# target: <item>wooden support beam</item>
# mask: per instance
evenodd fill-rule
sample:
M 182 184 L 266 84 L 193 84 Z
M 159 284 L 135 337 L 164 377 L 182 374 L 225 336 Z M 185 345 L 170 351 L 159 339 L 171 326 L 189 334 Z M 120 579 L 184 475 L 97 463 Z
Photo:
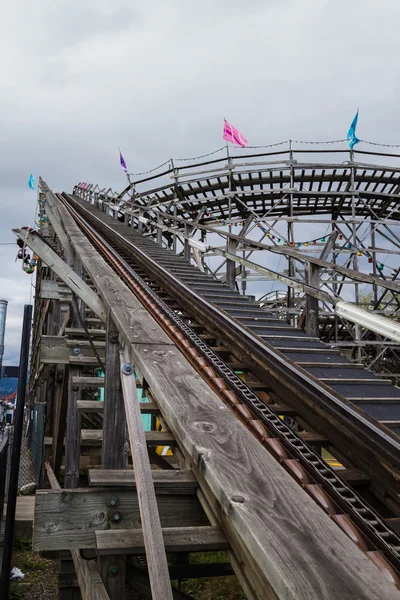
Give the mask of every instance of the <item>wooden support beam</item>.
M 71 245 L 67 235 L 62 225 L 58 211 L 57 207 L 55 205 L 54 198 L 52 198 L 52 192 L 48 192 L 46 195 L 46 214 L 60 242 L 64 252 L 72 261 L 74 253 Z
M 236 289 L 236 265 L 234 260 L 227 259 L 226 264 L 226 281 L 229 287 L 234 290 Z M 227 238 L 227 252 L 232 255 L 236 255 L 236 251 L 238 243 L 235 239 L 231 238 Z
M 56 395 L 56 404 L 54 414 L 53 436 L 52 453 L 52 467 L 57 478 L 59 477 L 63 453 L 65 431 L 66 430 L 68 403 L 69 377 L 69 371 L 68 367 L 62 366 L 62 384 L 57 386 Z
M 56 274 L 71 290 L 74 293 L 105 323 L 106 321 L 106 310 L 102 301 L 90 288 L 51 248 L 39 235 L 34 232 L 29 232 L 24 229 L 12 229 L 13 233 L 22 240 L 36 253 L 49 268 L 53 270 Z
M 144 441 L 149 446 L 175 446 L 176 442 L 174 436 L 170 432 L 158 431 L 150 431 L 148 432 L 144 432 Z M 82 445 L 89 446 L 99 446 L 102 444 L 103 436 L 103 430 L 87 429 L 82 429 L 81 434 L 81 439 Z
M 103 388 L 105 383 L 104 377 L 102 377 L 75 375 L 72 381 L 74 388 Z
M 66 286 L 55 281 L 49 280 L 43 280 L 41 286 L 40 294 L 41 298 L 46 299 L 57 299 L 63 302 L 72 302 L 72 297 L 70 289 Z
M 121 379 L 130 444 L 137 486 L 139 493 L 139 502 L 140 514 L 143 531 L 142 537 L 148 565 L 152 596 L 153 600 L 173 600 L 163 537 L 161 529 L 161 517 L 158 510 L 149 457 L 147 451 L 145 434 L 143 427 L 134 373 L 128 354 L 120 352 Z
M 319 309 L 318 298 L 310 293 L 306 293 L 306 333 L 313 337 L 319 337 Z M 315 290 L 318 290 L 320 286 L 320 267 L 312 263 L 308 263 L 307 280 L 308 285 Z
M 220 528 L 211 526 L 193 527 L 185 527 L 162 528 L 162 532 L 165 546 L 167 552 L 209 552 L 229 549 L 229 544 L 224 534 Z M 116 554 L 143 554 L 145 549 L 145 540 L 143 532 L 141 529 L 123 531 L 113 530 L 97 531 L 95 532 L 97 550 L 100 555 L 112 552 Z
M 126 469 L 128 465 L 128 459 L 127 450 L 125 446 L 127 442 L 127 430 L 125 410 L 120 377 L 119 342 L 119 333 L 114 321 L 108 312 L 107 321 L 106 355 L 104 391 L 103 430 L 102 461 L 102 469 Z
M 80 489 L 38 490 L 36 496 L 33 542 L 34 551 L 51 550 L 67 550 L 75 548 L 96 548 L 95 532 L 102 530 L 118 530 L 123 537 L 129 530 L 138 528 L 143 521 L 139 507 L 142 490 L 138 493 L 131 488 L 84 488 Z M 154 496 L 154 503 L 146 508 L 159 512 L 161 527 L 185 527 L 206 525 L 207 520 L 195 494 L 172 494 L 160 493 Z M 152 476 L 150 482 L 153 487 Z M 161 548 L 164 553 L 163 544 Z
M 153 483 L 156 493 L 189 494 L 194 494 L 198 486 L 198 482 L 191 471 L 169 470 L 151 470 Z M 126 487 L 136 489 L 136 483 L 135 474 L 132 469 L 125 470 L 97 469 L 90 469 L 88 473 L 90 486 L 101 487 Z
M 89 413 L 94 412 L 98 413 L 103 412 L 104 404 L 103 402 L 98 401 L 82 400 L 78 400 L 77 403 L 78 412 L 83 413 Z M 139 402 L 140 409 L 142 414 L 147 414 L 156 415 L 160 412 L 158 407 L 155 402 Z

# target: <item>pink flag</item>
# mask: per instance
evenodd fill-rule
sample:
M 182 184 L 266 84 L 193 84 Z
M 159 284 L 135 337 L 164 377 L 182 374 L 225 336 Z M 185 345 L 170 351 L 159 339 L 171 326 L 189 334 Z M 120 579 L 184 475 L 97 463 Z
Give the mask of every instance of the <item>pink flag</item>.
M 86 189 L 87 189 L 87 182 L 86 180 L 82 183 L 81 188 Z
M 234 127 L 225 119 L 224 120 L 223 139 L 234 144 L 239 145 L 243 147 L 247 146 L 248 142 L 238 130 Z

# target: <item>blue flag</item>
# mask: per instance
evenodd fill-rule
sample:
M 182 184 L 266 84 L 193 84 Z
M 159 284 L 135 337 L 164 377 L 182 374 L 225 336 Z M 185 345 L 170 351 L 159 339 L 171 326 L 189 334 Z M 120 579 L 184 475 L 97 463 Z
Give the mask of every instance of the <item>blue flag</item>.
M 352 122 L 348 131 L 347 137 L 349 144 L 351 150 L 353 150 L 354 145 L 358 143 L 360 141 L 356 136 L 356 129 L 358 118 L 358 109 L 357 112 Z
M 28 182 L 28 186 L 31 188 L 29 189 L 35 190 L 36 183 L 36 179 L 32 173 L 31 172 Z

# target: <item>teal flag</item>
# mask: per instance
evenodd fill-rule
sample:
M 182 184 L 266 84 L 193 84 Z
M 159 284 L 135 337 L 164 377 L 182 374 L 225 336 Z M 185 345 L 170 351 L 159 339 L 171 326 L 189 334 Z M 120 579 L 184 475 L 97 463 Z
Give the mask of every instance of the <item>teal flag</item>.
M 28 182 L 28 186 L 31 188 L 29 189 L 35 190 L 36 184 L 36 179 L 32 173 L 31 172 Z
M 356 136 L 356 129 L 358 118 L 358 109 L 357 112 L 352 122 L 348 131 L 347 137 L 349 144 L 351 150 L 353 150 L 355 144 L 359 143 L 360 141 Z

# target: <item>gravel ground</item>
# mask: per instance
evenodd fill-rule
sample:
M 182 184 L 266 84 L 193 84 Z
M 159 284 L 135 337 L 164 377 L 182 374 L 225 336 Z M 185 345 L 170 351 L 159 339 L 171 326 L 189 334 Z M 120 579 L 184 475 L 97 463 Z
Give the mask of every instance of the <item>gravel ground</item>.
M 24 581 L 13 583 L 11 587 L 10 600 L 58 600 L 58 582 L 59 560 L 46 560 L 40 557 L 39 554 L 24 549 L 22 550 L 15 550 L 13 553 L 12 566 L 18 567 L 25 575 Z

